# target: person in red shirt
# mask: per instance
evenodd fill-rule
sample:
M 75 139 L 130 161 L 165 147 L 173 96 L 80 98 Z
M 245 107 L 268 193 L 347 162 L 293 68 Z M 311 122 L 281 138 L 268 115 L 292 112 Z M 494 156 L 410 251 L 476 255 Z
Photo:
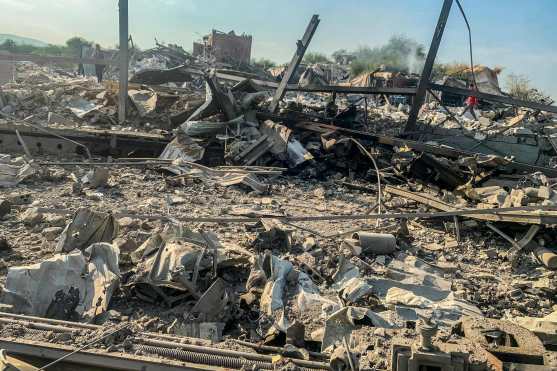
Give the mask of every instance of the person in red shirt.
M 463 115 L 468 111 L 470 111 L 471 115 L 473 116 L 474 120 L 478 120 L 477 119 L 474 109 L 478 105 L 478 101 L 477 97 L 473 96 L 469 96 L 465 101 L 466 106 L 464 110 L 461 115 Z M 470 85 L 470 89 L 475 90 L 477 89 L 473 83 Z

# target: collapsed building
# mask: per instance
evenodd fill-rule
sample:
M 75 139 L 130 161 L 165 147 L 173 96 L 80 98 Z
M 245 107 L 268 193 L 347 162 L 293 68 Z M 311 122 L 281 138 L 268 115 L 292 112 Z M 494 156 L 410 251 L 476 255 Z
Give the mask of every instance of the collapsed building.
M 243 34 L 237 36 L 233 30 L 227 33 L 213 29 L 210 34 L 203 37 L 202 42 L 193 42 L 193 57 L 200 56 L 204 58 L 213 58 L 217 62 L 222 62 L 236 65 L 249 64 L 251 59 L 252 36 Z
M 429 82 L 429 73 L 417 76 L 377 73 L 363 75 L 350 84 L 334 83 L 322 66 L 299 65 L 320 20 L 315 15 L 278 82 L 266 73 L 231 70 L 185 52 L 179 46 L 160 45 L 131 58 L 127 121 L 117 122 L 117 90 L 111 80 L 101 85 L 92 79 L 28 62 L 17 63 L 16 79 L 0 89 L 0 280 L 0 349 L 0 365 L 12 365 L 26 361 L 30 370 L 61 361 L 104 369 L 194 369 L 437 370 L 548 370 L 557 367 L 556 347 L 557 179 L 557 107 L 515 100 L 497 92 Z M 466 96 L 473 94 L 489 103 L 474 108 L 476 117 L 444 104 L 438 93 Z M 397 97 L 411 98 L 395 103 Z

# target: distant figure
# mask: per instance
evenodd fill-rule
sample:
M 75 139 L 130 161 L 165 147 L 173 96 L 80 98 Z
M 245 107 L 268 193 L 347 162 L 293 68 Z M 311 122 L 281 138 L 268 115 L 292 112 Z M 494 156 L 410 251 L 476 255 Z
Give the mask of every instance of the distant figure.
M 469 96 L 465 101 L 465 103 L 466 107 L 462 113 L 463 116 L 467 111 L 469 111 L 474 119 L 474 120 L 478 120 L 477 119 L 474 109 L 478 105 L 478 101 L 477 97 L 473 96 Z M 470 89 L 473 90 L 477 90 L 475 85 L 476 84 L 472 83 L 470 85 Z
M 99 64 L 95 64 L 95 72 L 97 77 L 98 83 L 101 83 L 103 79 L 103 74 L 106 66 L 104 65 Z M 95 49 L 94 58 L 97 59 L 104 59 L 104 54 L 99 44 L 96 44 Z
M 83 63 L 79 63 L 78 66 L 78 75 L 83 76 L 85 76 L 85 72 Z M 84 49 L 83 45 L 81 46 L 80 47 L 80 54 L 79 56 L 80 58 L 84 58 Z

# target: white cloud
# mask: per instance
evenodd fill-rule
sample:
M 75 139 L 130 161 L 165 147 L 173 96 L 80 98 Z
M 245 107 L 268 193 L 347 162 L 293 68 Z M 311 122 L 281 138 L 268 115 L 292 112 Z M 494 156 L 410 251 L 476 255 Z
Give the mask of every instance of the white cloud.
M 33 1 L 31 0 L 0 0 L 0 5 L 3 9 L 2 12 L 9 12 L 10 10 L 14 11 L 23 12 L 27 12 L 31 11 L 35 9 L 35 5 Z

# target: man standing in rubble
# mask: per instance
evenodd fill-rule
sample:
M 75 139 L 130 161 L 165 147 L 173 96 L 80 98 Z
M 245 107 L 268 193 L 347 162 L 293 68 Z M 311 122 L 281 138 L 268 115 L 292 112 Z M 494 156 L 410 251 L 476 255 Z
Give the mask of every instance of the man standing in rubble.
M 102 83 L 103 77 L 104 70 L 106 66 L 101 64 L 95 64 L 95 72 L 97 77 L 98 83 Z M 96 59 L 104 59 L 104 53 L 101 49 L 100 45 L 96 44 L 95 48 L 94 57 Z
M 466 106 L 464 110 L 461 115 L 462 117 L 468 110 L 476 122 L 477 118 L 475 112 L 475 108 L 478 104 L 478 100 L 477 97 L 471 95 L 465 100 L 465 104 Z M 470 89 L 474 91 L 477 91 L 476 87 L 474 83 L 470 83 Z

